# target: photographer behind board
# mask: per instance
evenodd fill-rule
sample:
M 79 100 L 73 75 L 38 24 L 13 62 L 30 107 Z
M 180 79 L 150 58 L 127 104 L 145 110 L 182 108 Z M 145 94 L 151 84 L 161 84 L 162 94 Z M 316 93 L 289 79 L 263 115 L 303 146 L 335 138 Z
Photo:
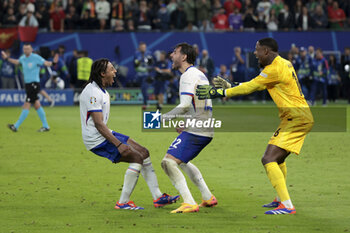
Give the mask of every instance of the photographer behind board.
M 171 71 L 171 64 L 167 57 L 167 53 L 164 51 L 160 51 L 159 61 L 156 62 L 154 70 L 155 70 L 154 92 L 156 96 L 158 102 L 157 103 L 157 109 L 162 110 L 162 108 L 164 100 L 164 95 L 166 91 L 166 87 L 167 81 L 171 79 L 173 77 Z
M 139 47 L 135 54 L 134 59 L 134 65 L 136 73 L 136 82 L 137 84 L 141 84 L 141 89 L 143 97 L 143 104 L 142 108 L 144 111 L 147 107 L 148 96 L 148 92 L 149 85 L 153 82 L 153 78 L 151 74 L 151 72 L 153 69 L 154 60 L 152 54 L 148 49 L 147 51 L 147 45 L 143 42 L 139 42 Z
M 65 84 L 64 80 L 59 77 L 56 71 L 52 71 L 50 75 L 50 77 L 45 84 L 45 88 L 49 89 L 53 89 L 62 90 L 65 88 Z

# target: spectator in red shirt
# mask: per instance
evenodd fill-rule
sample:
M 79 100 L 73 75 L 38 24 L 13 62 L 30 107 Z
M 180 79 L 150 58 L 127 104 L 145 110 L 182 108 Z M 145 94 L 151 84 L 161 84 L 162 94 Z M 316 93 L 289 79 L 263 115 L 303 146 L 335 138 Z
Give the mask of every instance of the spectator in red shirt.
M 229 26 L 228 22 L 228 18 L 226 14 L 225 15 L 225 11 L 222 7 L 222 9 L 220 9 L 218 13 L 214 16 L 213 15 L 212 21 L 214 25 L 214 29 L 217 30 L 228 30 Z
M 226 2 L 225 0 L 224 7 L 225 11 L 227 16 L 228 16 L 232 13 L 233 13 L 235 8 L 238 8 L 240 12 L 242 5 L 240 1 L 238 0 L 227 0 Z
M 330 15 L 330 11 L 331 13 L 333 6 L 333 2 L 335 1 L 331 0 L 327 0 L 327 4 L 325 9 L 323 10 L 326 10 L 327 14 Z M 321 4 L 320 6 L 322 7 Z
M 330 27 L 333 29 L 337 29 L 342 28 L 344 27 L 344 23 L 346 19 L 346 18 L 345 14 L 343 10 L 339 8 L 338 2 L 334 1 L 333 4 L 333 8 L 329 9 L 329 13 L 328 18 L 329 16 Z
M 50 15 L 50 30 L 53 32 L 59 31 L 62 32 L 64 31 L 64 23 L 65 15 L 64 11 L 63 11 L 61 6 L 56 5 L 53 12 Z

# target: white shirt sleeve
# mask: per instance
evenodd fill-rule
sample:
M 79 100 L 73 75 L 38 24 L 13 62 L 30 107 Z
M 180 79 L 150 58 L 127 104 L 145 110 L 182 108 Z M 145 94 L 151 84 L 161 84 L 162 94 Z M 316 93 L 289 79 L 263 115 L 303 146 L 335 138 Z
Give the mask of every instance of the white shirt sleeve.
M 87 101 L 87 108 L 88 112 L 102 112 L 103 100 L 103 98 L 101 94 L 99 93 L 94 92 L 96 91 L 91 91 L 87 96 L 85 101 Z
M 182 115 L 186 113 L 191 106 L 194 100 L 195 91 L 198 80 L 196 73 L 192 73 L 190 69 L 186 74 L 181 77 L 180 82 L 180 104 L 174 108 L 174 109 L 167 113 L 162 116 L 163 119 L 168 120 L 175 118 L 176 118 L 176 115 Z
M 189 95 L 180 95 L 180 104 L 177 106 L 172 110 L 167 113 L 162 115 L 162 119 L 167 120 L 169 120 L 177 117 L 177 116 L 185 114 L 188 110 L 189 106 L 190 108 L 192 103 L 193 97 Z
M 191 79 L 190 75 L 185 75 L 187 76 L 182 77 L 180 81 L 180 95 L 186 94 L 189 95 L 195 95 L 195 91 L 196 81 Z M 192 78 L 194 78 L 193 76 Z

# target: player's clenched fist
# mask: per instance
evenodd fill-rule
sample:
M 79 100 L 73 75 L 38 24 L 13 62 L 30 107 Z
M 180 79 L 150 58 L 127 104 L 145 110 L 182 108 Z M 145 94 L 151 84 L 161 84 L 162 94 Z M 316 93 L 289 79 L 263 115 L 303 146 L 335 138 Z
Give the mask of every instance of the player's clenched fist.
M 118 150 L 122 156 L 129 156 L 131 152 L 132 153 L 133 152 L 131 147 L 130 146 L 125 144 L 121 144 L 118 148 Z

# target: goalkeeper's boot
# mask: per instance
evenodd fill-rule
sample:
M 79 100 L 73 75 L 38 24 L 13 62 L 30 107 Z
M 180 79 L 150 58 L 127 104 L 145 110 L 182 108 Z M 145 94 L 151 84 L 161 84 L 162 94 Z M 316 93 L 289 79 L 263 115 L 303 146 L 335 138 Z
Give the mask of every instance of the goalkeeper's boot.
M 261 207 L 271 208 L 274 208 L 278 207 L 281 202 L 278 201 L 276 197 L 271 203 L 265 204 Z
M 161 207 L 166 205 L 174 203 L 180 199 L 180 196 L 179 195 L 175 196 L 171 196 L 165 193 L 162 196 L 157 199 L 153 201 L 154 206 L 157 208 L 157 207 Z
M 142 210 L 145 208 L 137 206 L 136 206 L 134 202 L 132 201 L 130 201 L 126 203 L 119 203 L 119 201 L 118 201 L 115 206 L 114 208 L 116 209 L 120 209 L 135 210 Z
M 291 214 L 295 214 L 296 212 L 295 208 L 294 207 L 292 208 L 288 208 L 283 205 L 283 203 L 280 203 L 278 207 L 272 210 L 266 211 L 265 214 L 272 215 L 277 215 L 286 214 L 284 215 Z
M 217 200 L 213 194 L 209 200 L 202 200 L 202 203 L 198 206 L 203 207 L 213 207 L 218 204 Z
M 199 210 L 199 208 L 198 204 L 193 205 L 185 203 L 182 203 L 180 207 L 170 212 L 171 213 L 185 213 L 198 212 Z

